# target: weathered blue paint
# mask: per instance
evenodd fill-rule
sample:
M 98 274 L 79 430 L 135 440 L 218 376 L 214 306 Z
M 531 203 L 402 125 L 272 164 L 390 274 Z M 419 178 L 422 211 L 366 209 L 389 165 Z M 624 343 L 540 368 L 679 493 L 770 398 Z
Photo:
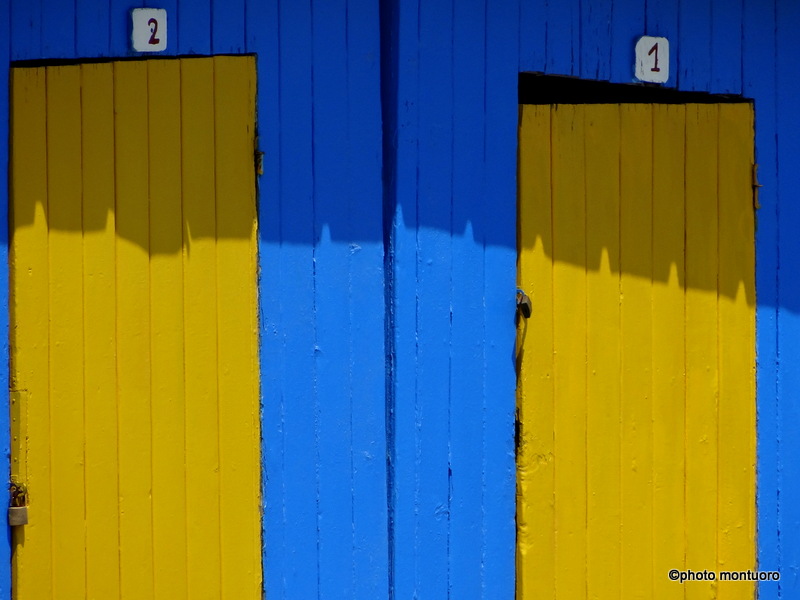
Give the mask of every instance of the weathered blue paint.
M 757 301 L 757 457 L 758 564 L 765 569 L 781 567 L 779 524 L 779 408 L 778 328 L 778 217 L 778 174 L 776 138 L 777 126 L 776 96 L 767 91 L 776 89 L 776 10 L 774 1 L 745 0 L 744 12 L 743 63 L 744 95 L 758 99 L 755 103 L 755 136 L 759 183 L 764 186 L 758 191 L 761 207 L 757 213 L 756 279 Z M 777 598 L 781 586 L 762 584 L 760 591 L 761 598 Z
M 797 110 L 797 99 L 800 94 L 800 66 L 791 60 L 791 52 L 796 48 L 797 28 L 800 23 L 800 8 L 794 3 L 780 1 L 777 5 L 776 51 L 777 129 L 777 197 L 778 217 L 777 230 L 778 260 L 776 274 L 777 286 L 777 346 L 778 354 L 777 391 L 777 446 L 776 461 L 760 464 L 768 470 L 774 463 L 777 479 L 777 550 L 782 579 L 778 587 L 780 594 L 763 596 L 787 598 L 797 597 L 800 586 L 800 463 L 797 458 L 800 447 L 800 430 L 797 425 L 800 414 L 800 371 L 797 364 L 800 348 L 800 315 L 796 309 L 800 298 L 800 239 L 797 235 L 797 224 L 800 220 L 800 174 L 796 167 L 800 154 L 800 138 L 795 134 L 800 126 L 800 114 Z M 759 404 L 766 402 L 770 397 L 760 397 Z

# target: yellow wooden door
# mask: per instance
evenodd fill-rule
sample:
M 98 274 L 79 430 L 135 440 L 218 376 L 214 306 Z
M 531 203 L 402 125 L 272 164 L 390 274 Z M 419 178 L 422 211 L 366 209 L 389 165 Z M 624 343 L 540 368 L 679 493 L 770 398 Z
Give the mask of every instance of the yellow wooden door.
M 261 598 L 259 413 L 257 352 L 255 175 L 253 170 L 255 66 L 253 57 L 219 57 L 198 59 L 155 60 L 12 69 L 12 207 L 11 284 L 12 478 L 28 488 L 29 524 L 13 529 L 13 597 L 26 600 L 58 599 Z
M 519 285 L 532 297 L 533 313 L 518 328 L 520 446 L 518 452 L 518 492 L 517 597 L 523 600 L 753 598 L 753 583 L 706 581 L 679 584 L 668 579 L 669 569 L 701 571 L 743 570 L 755 568 L 754 230 L 752 185 L 753 117 L 751 104 L 523 105 L 519 137 Z

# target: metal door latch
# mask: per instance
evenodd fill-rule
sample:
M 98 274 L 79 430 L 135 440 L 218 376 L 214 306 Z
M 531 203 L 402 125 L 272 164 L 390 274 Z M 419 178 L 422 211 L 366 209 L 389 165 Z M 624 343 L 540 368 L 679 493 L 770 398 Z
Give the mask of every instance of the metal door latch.
M 527 294 L 521 289 L 517 289 L 516 304 L 517 309 L 518 313 L 522 315 L 526 319 L 530 318 L 532 311 L 532 304 L 531 300 Z
M 24 484 L 16 484 L 12 483 L 10 489 L 11 498 L 8 510 L 8 522 L 9 526 L 17 526 L 26 525 L 28 521 L 27 492 L 26 488 Z

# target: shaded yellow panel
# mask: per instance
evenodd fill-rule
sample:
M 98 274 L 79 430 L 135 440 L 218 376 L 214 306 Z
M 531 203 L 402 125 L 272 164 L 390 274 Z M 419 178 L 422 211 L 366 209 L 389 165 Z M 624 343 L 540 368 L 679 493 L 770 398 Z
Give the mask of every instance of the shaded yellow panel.
M 187 561 L 185 447 L 185 417 L 186 405 L 183 362 L 184 358 L 183 267 L 181 252 L 184 230 L 181 196 L 181 178 L 177 176 L 181 169 L 180 63 L 176 61 L 154 61 L 147 64 L 149 161 L 150 297 L 152 336 L 151 343 L 152 363 L 151 367 L 153 470 L 153 513 L 154 597 L 177 600 L 187 597 Z
M 555 598 L 554 459 L 553 451 L 554 411 L 553 401 L 552 260 L 550 161 L 550 106 L 523 106 L 519 134 L 520 165 L 524 165 L 519 174 L 519 232 L 520 248 L 518 270 L 518 284 L 531 298 L 534 308 L 530 320 L 520 319 L 517 340 L 520 375 L 518 385 L 518 417 L 521 423 L 517 463 L 517 594 L 519 598 Z
M 116 219 L 117 234 L 116 253 L 117 317 L 117 393 L 119 428 L 120 560 L 121 590 L 123 597 L 148 598 L 153 594 L 152 455 L 151 404 L 151 336 L 149 278 L 149 260 L 147 62 L 130 62 L 114 64 L 115 102 Z
M 652 221 L 653 274 L 652 301 L 653 323 L 652 343 L 653 471 L 653 597 L 664 599 L 683 598 L 683 590 L 664 575 L 671 569 L 683 569 L 685 557 L 684 522 L 684 486 L 685 464 L 683 452 L 685 419 L 684 296 L 682 286 L 685 279 L 684 232 L 685 107 L 680 105 L 654 105 L 652 109 L 653 178 Z
M 58 597 L 83 597 L 85 593 L 84 469 L 83 324 L 81 186 L 81 145 L 80 66 L 47 69 L 47 155 L 49 250 L 48 265 L 50 274 L 49 317 L 50 418 L 53 424 L 50 433 L 52 553 L 60 559 L 53 561 L 53 596 Z
M 552 149 L 553 294 L 554 298 L 552 324 L 555 346 L 553 371 L 555 392 L 554 402 L 555 585 L 558 598 L 586 598 L 585 572 L 586 556 L 586 301 L 585 244 L 586 217 L 584 189 L 584 111 L 574 106 L 556 106 L 551 113 Z
M 621 491 L 619 422 L 620 418 L 620 289 L 618 276 L 620 265 L 620 186 L 619 171 L 620 149 L 620 107 L 616 105 L 585 106 L 586 205 L 587 283 L 586 359 L 587 377 L 586 453 L 587 469 L 587 597 L 620 597 L 620 495 Z
M 652 537 L 653 505 L 652 473 L 653 468 L 652 347 L 652 255 L 652 113 L 648 105 L 630 104 L 621 106 L 620 200 L 620 271 L 621 408 L 621 558 L 622 598 L 652 598 L 653 567 L 652 563 L 653 541 Z
M 192 150 L 182 154 L 182 188 L 185 235 L 183 250 L 185 351 L 184 356 L 186 407 L 187 563 L 189 576 L 188 591 L 190 596 L 201 594 L 216 598 L 221 595 L 220 455 L 218 371 L 207 366 L 216 363 L 218 347 L 217 254 L 216 241 L 215 152 L 214 130 L 203 125 L 214 121 L 213 61 L 184 61 L 181 67 L 182 146 Z
M 45 68 L 11 70 L 12 100 L 11 208 L 12 232 L 10 254 L 11 303 L 11 389 L 23 390 L 17 398 L 27 404 L 19 409 L 27 415 L 28 437 L 17 449 L 26 448 L 24 457 L 12 456 L 12 462 L 25 459 L 29 492 L 29 526 L 13 529 L 12 587 L 15 598 L 52 598 L 53 581 L 50 468 L 49 339 L 49 285 L 47 207 L 47 179 L 41 175 L 47 164 Z M 12 431 L 12 435 L 21 435 L 18 431 Z
M 116 285 L 114 189 L 114 139 L 108 134 L 114 127 L 113 82 L 113 67 L 108 63 L 82 66 L 82 113 L 92 118 L 82 118 L 83 250 L 84 312 L 91 317 L 84 321 L 86 430 L 86 513 L 87 597 L 92 598 L 119 598 L 119 540 L 118 421 L 116 395 Z
M 716 285 L 718 268 L 717 253 L 717 136 L 718 130 L 717 107 L 713 105 L 688 105 L 686 109 L 686 249 L 685 337 L 686 357 L 686 471 L 685 491 L 686 530 L 686 568 L 695 570 L 716 568 L 717 536 L 717 419 L 718 385 L 717 332 L 718 327 Z M 693 582 L 686 585 L 687 599 L 708 599 L 716 588 L 716 584 L 709 582 Z
M 255 194 L 252 164 L 255 112 L 254 58 L 219 57 L 214 59 L 215 77 L 215 133 L 217 146 L 226 150 L 216 154 L 215 181 L 218 201 L 216 215 L 217 251 L 219 400 L 220 406 L 220 478 L 222 511 L 220 517 L 222 556 L 222 598 L 257 598 L 261 588 L 260 565 L 259 475 L 260 461 L 258 427 L 259 418 L 256 337 L 252 334 L 257 328 L 256 292 L 253 283 L 256 279 Z
M 753 163 L 753 112 L 750 104 L 733 104 L 719 107 L 719 354 L 719 464 L 718 563 L 721 570 L 744 570 L 756 568 L 755 545 L 755 371 L 754 274 L 755 264 L 751 173 L 740 167 Z M 753 598 L 756 584 L 746 582 L 719 582 L 719 599 Z
M 253 157 L 255 109 L 255 65 L 252 57 L 216 59 L 158 60 L 12 70 L 12 237 L 11 256 L 12 476 L 29 487 L 30 524 L 14 530 L 13 585 L 15 598 L 148 598 L 229 597 L 261 598 L 260 480 L 256 288 L 256 220 Z M 233 508 L 221 515 L 222 503 Z

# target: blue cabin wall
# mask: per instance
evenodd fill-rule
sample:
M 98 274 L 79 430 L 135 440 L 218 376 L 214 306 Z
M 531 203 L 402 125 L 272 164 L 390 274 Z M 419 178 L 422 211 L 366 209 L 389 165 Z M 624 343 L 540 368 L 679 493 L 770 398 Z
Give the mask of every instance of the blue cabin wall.
M 800 10 L 789 0 L 558 0 L 307 0 L 176 0 L 156 1 L 9 0 L 1 29 L 0 80 L 8 82 L 8 61 L 129 57 L 129 9 L 148 4 L 169 10 L 169 55 L 248 52 L 257 54 L 259 134 L 265 173 L 259 178 L 262 431 L 265 587 L 271 598 L 513 598 L 514 585 L 514 337 L 517 81 L 519 71 L 533 71 L 631 83 L 634 40 L 644 34 L 667 36 L 672 44 L 670 87 L 754 97 L 761 208 L 757 213 L 758 427 L 758 558 L 761 569 L 780 569 L 783 581 L 761 585 L 760 598 L 794 597 L 800 561 L 800 439 L 797 392 L 800 388 L 800 239 L 794 231 L 800 217 L 796 102 L 800 67 L 794 57 Z M 0 410 L 0 448 L 8 470 L 8 410 Z M 10 598 L 10 572 L 0 568 L 0 598 Z M 7 277 L 7 243 L 0 243 L 0 278 Z M 9 565 L 9 542 L 0 544 L 0 564 Z M 0 109 L 8 113 L 8 89 L 0 91 Z M 0 311 L 0 332 L 8 329 L 8 310 Z M 7 194 L 0 193 L 0 214 L 7 214 Z M 0 190 L 7 190 L 7 170 L 1 169 Z M 0 135 L 8 136 L 8 121 L 0 118 Z

